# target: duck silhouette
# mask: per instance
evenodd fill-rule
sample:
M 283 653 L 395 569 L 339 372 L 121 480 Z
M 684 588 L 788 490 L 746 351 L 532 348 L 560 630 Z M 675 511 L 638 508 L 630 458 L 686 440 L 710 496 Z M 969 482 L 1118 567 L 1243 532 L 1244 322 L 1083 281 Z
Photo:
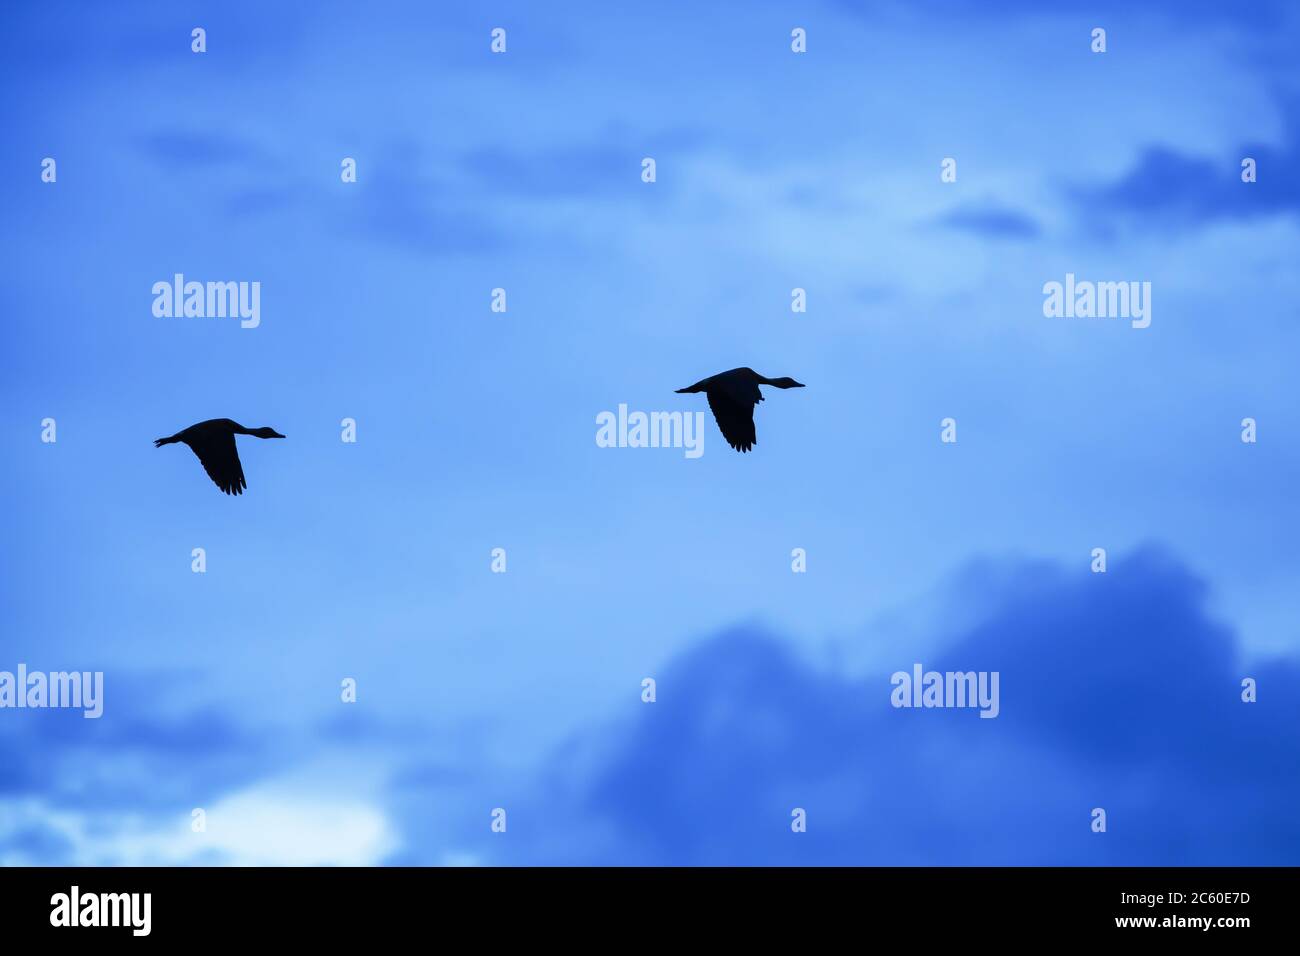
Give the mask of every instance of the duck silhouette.
M 249 429 L 230 419 L 214 419 L 195 424 L 169 437 L 155 440 L 155 447 L 178 442 L 188 445 L 199 459 L 208 475 L 221 491 L 229 495 L 239 495 L 247 487 L 235 441 L 236 434 L 249 435 L 264 439 L 286 437 L 269 427 Z
M 729 445 L 739 452 L 746 453 L 757 443 L 753 415 L 756 404 L 765 400 L 758 385 L 767 385 L 784 389 L 806 387 L 790 377 L 768 378 L 745 366 L 713 375 L 686 388 L 678 389 L 676 393 L 705 393 L 711 410 L 719 428 Z

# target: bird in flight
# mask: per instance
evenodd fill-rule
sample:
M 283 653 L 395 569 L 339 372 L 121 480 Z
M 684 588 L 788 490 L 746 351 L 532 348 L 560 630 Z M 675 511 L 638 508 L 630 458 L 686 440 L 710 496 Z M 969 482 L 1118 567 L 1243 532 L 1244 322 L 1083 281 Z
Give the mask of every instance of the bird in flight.
M 770 379 L 745 366 L 717 374 L 702 380 L 689 387 L 676 390 L 677 394 L 705 392 L 710 407 L 720 430 L 730 446 L 741 452 L 748 452 L 757 443 L 753 415 L 756 404 L 765 400 L 758 386 L 762 384 L 784 389 L 806 387 L 788 376 Z
M 208 475 L 221 491 L 229 495 L 243 494 L 246 484 L 235 441 L 235 434 L 249 435 L 264 439 L 286 437 L 269 427 L 249 429 L 229 419 L 214 419 L 195 424 L 169 437 L 155 440 L 155 447 L 178 442 L 188 445 L 199 459 Z

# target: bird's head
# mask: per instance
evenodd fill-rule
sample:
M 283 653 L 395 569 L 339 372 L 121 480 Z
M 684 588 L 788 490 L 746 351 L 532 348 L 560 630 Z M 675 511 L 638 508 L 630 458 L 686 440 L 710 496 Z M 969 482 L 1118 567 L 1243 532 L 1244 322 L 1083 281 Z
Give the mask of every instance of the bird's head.
M 789 377 L 780 377 L 766 381 L 766 384 L 783 389 L 806 387 L 804 385 Z
M 265 439 L 274 438 L 284 438 L 287 437 L 277 432 L 272 427 L 261 427 L 250 430 L 247 434 Z

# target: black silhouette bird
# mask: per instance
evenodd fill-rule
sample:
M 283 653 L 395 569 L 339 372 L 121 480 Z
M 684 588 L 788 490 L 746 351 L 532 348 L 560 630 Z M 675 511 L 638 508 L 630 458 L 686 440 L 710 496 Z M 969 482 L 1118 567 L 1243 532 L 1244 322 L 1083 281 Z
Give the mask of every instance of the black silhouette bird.
M 195 424 L 169 437 L 155 440 L 155 447 L 180 442 L 189 446 L 199 459 L 208 475 L 220 490 L 229 495 L 242 494 L 246 484 L 235 441 L 235 434 L 249 435 L 264 439 L 286 437 L 269 427 L 249 429 L 229 419 L 214 419 Z
M 704 392 L 719 428 L 730 446 L 741 452 L 748 452 L 757 443 L 753 415 L 756 404 L 765 400 L 758 386 L 762 384 L 784 389 L 806 387 L 790 377 L 770 379 L 746 367 L 742 367 L 719 373 L 686 388 L 676 390 L 677 393 L 693 393 Z

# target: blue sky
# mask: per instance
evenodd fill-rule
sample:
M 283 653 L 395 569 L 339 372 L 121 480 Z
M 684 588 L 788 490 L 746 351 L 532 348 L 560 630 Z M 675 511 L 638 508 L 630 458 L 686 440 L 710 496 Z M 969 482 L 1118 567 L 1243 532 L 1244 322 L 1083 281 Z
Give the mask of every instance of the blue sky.
M 365 6 L 51 4 L 4 10 L 6 145 L 0 156 L 5 323 L 0 421 L 6 437 L 2 668 L 104 670 L 106 716 L 0 710 L 0 861 L 98 863 L 1296 863 L 1300 835 L 1288 820 L 1300 747 L 1294 476 L 1300 471 L 1291 356 L 1297 347 L 1300 90 L 1289 65 L 1300 25 L 1290 4 L 1036 4 L 810 4 Z M 760 405 L 755 453 L 734 455 L 708 421 L 704 454 L 596 447 L 596 414 L 618 408 L 701 411 L 704 401 L 672 390 L 737 364 L 808 383 Z M 890 709 L 888 674 L 916 663 L 1002 672 L 1002 715 Z M 262 325 L 153 317 L 151 286 L 175 274 L 262 283 Z M 151 441 L 212 416 L 278 428 L 285 442 L 240 441 L 248 494 L 220 496 L 186 449 Z M 1152 282 L 1153 324 L 1044 318 L 1041 286 L 1065 276 Z M 1257 705 L 1237 701 L 1242 676 L 1261 681 Z M 809 833 L 789 833 L 791 806 L 809 809 Z M 1110 832 L 1088 831 L 1092 807 L 1109 807 Z M 1110 553 L 1106 576 L 1087 571 L 1093 547 Z M 1258 159 L 1259 182 L 1240 183 L 1241 157 Z M 488 832 L 493 807 L 508 809 L 508 833 Z M 491 28 L 507 29 L 508 53 L 489 53 Z M 808 313 L 790 313 L 791 288 L 807 288 Z M 942 418 L 958 420 L 957 444 L 938 441 Z M 357 703 L 339 702 L 341 678 L 358 680 Z M 208 810 L 208 832 L 190 833 L 191 808 Z M 1258 443 L 1239 441 L 1243 417 L 1259 421 Z M 357 159 L 358 182 L 340 183 L 341 158 Z M 208 572 L 190 573 L 191 548 L 207 549 Z M 790 53 L 793 27 L 808 30 L 808 53 Z M 807 549 L 808 573 L 790 573 L 793 547 Z M 189 52 L 193 27 L 207 29 L 208 52 Z M 489 311 L 494 287 L 507 289 L 509 312 Z M 58 443 L 39 441 L 45 417 L 58 420 Z M 357 420 L 357 443 L 339 441 L 342 418 Z M 957 182 L 939 182 L 944 157 L 958 160 Z M 1105 55 L 1088 50 L 1096 26 L 1108 30 Z M 490 573 L 495 547 L 507 549 L 508 573 Z M 58 160 L 57 183 L 40 182 L 45 156 Z M 657 159 L 657 183 L 640 180 L 644 156 Z M 646 676 L 658 680 L 659 701 L 640 701 Z

